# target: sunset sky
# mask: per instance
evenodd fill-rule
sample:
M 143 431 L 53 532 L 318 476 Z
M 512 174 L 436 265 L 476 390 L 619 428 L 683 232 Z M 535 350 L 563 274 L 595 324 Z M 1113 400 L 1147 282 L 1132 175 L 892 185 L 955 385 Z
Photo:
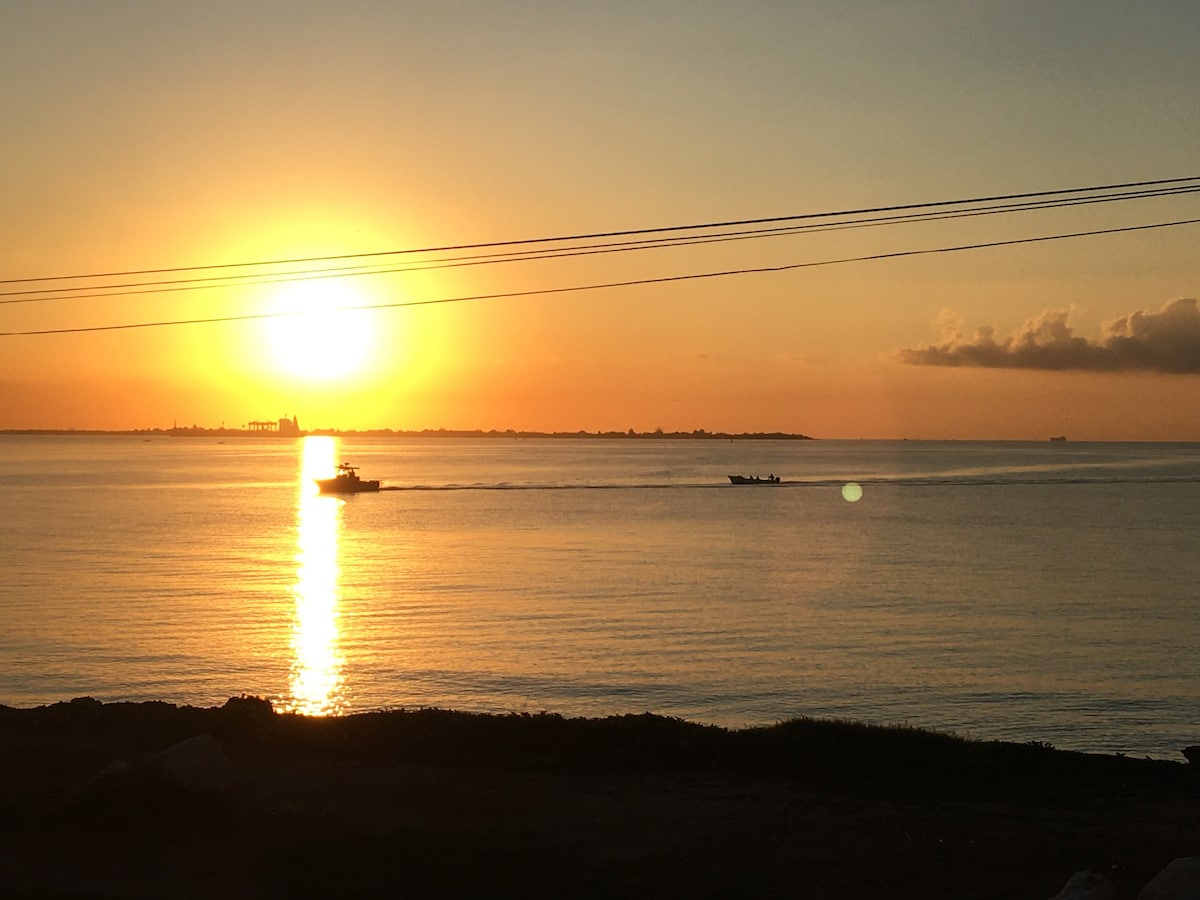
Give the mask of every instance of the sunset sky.
M 311 2 L 91 2 L 0 3 L 0 226 L 0 429 L 219 426 L 295 414 L 304 428 L 789 431 L 829 438 L 1200 440 L 1200 225 L 668 282 L 412 306 L 394 305 L 714 273 L 1200 219 L 1200 193 L 617 253 L 477 265 L 430 265 L 483 251 L 455 251 L 275 266 L 134 275 L 120 273 L 343 256 L 820 213 L 1200 176 L 1200 5 L 1191 0 L 840 0 L 804 2 Z M 24 332 L 273 314 L 303 309 L 326 313 L 47 335 Z M 336 271 L 360 262 L 409 271 L 350 275 Z M 195 280 L 232 274 L 257 276 L 218 288 Z M 112 286 L 177 280 L 186 291 Z M 117 277 L 59 281 L 21 280 L 117 273 Z M 77 286 L 80 297 L 28 292 Z

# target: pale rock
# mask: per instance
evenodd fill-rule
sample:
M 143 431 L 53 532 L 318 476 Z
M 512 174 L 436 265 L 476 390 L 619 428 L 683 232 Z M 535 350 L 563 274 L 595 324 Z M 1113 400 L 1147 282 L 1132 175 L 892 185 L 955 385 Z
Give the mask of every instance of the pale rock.
M 1058 894 L 1050 900 L 1116 900 L 1116 887 L 1110 878 L 1103 874 L 1088 870 L 1084 870 L 1075 873 Z
M 186 789 L 207 792 L 220 792 L 231 786 L 234 780 L 233 767 L 216 738 L 206 733 L 181 741 L 162 751 L 157 760 L 158 767 L 178 786 Z
M 1200 900 L 1200 857 L 1185 857 L 1175 859 L 1147 884 L 1138 895 L 1138 900 Z

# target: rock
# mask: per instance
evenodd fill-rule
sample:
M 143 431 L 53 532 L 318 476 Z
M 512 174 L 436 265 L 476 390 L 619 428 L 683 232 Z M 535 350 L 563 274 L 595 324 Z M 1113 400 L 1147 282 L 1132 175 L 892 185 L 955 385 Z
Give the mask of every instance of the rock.
M 1181 751 L 1190 764 L 1200 765 L 1200 745 L 1194 745 L 1185 748 Z
M 1110 878 L 1103 874 L 1087 870 L 1082 870 L 1074 874 L 1059 893 L 1050 900 L 1115 900 L 1117 893 L 1116 887 Z
M 1184 857 L 1175 859 L 1147 884 L 1138 895 L 1138 900 L 1197 900 L 1200 896 L 1200 857 Z
M 85 815 L 98 816 L 109 822 L 134 823 L 141 827 L 147 822 L 168 821 L 177 816 L 216 809 L 235 780 L 233 765 L 214 736 L 205 733 L 180 741 L 157 754 L 139 755 L 131 759 L 116 758 L 83 786 L 71 804 L 74 810 Z
M 119 758 L 113 760 L 89 780 L 82 789 L 81 796 L 87 799 L 93 799 L 114 796 L 127 789 L 137 771 L 137 766 L 132 762 L 126 759 Z
M 175 744 L 162 751 L 157 760 L 158 767 L 174 784 L 185 789 L 206 792 L 220 792 L 231 786 L 234 780 L 233 766 L 215 737 L 209 734 L 201 734 Z

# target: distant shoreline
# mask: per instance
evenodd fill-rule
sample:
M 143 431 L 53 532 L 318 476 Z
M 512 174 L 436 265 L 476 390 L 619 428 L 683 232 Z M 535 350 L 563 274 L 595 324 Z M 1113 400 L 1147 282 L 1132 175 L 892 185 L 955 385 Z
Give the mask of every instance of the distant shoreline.
M 774 432 L 710 432 L 704 429 L 688 432 L 585 431 L 559 432 L 500 430 L 427 429 L 416 431 L 385 429 L 356 430 L 318 429 L 291 434 L 243 429 L 188 427 L 181 428 L 113 429 L 0 429 L 0 435 L 36 435 L 69 436 L 108 435 L 186 437 L 244 437 L 258 439 L 290 439 L 309 436 L 344 436 L 430 438 L 461 438 L 654 439 L 780 440 L 817 440 L 805 434 Z
M 142 437 L 242 438 L 256 440 L 291 440 L 311 436 L 418 439 L 425 438 L 632 440 L 811 441 L 835 440 L 845 442 L 974 444 L 978 443 L 1049 444 L 1060 446 L 1069 442 L 1065 437 L 1040 438 L 1030 437 L 989 438 L 861 437 L 821 438 L 801 433 L 777 432 L 714 432 L 705 430 L 665 432 L 605 431 L 548 432 L 527 430 L 435 429 L 409 430 L 379 429 L 314 429 L 285 433 L 233 428 L 185 427 L 181 428 L 102 429 L 0 429 L 0 436 L 119 436 Z M 1092 439 L 1069 440 L 1073 444 L 1198 444 L 1198 440 L 1120 439 Z

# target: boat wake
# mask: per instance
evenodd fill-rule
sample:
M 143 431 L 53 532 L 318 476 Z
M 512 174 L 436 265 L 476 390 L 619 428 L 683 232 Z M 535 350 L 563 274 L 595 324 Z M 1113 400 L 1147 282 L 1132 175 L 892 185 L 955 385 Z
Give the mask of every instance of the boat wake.
M 1028 476 L 999 475 L 953 476 L 926 475 L 918 476 L 900 475 L 864 476 L 847 473 L 842 475 L 802 480 L 781 480 L 772 486 L 791 489 L 840 488 L 851 482 L 864 486 L 907 488 L 923 488 L 981 486 L 1111 485 L 1140 484 L 1200 484 L 1200 475 L 1138 475 Z M 380 487 L 380 492 L 525 491 L 729 490 L 736 487 L 728 482 L 681 482 L 580 483 L 466 483 L 387 485 Z

